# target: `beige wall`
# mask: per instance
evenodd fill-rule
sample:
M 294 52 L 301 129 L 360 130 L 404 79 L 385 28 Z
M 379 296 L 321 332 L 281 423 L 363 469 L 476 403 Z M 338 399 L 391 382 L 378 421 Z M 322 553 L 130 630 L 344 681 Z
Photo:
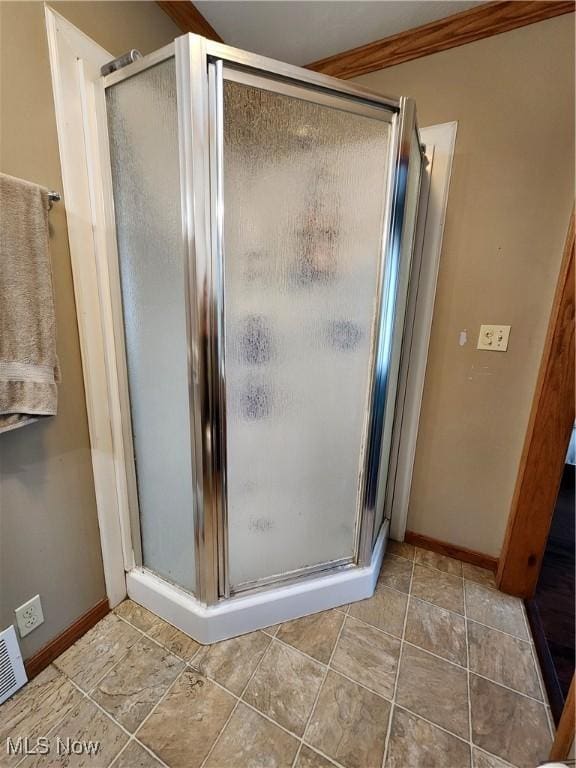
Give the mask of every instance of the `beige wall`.
M 64 204 L 56 204 L 50 214 L 52 259 L 55 287 L 59 354 L 62 371 L 58 416 L 0 436 L 0 630 L 14 622 L 13 609 L 38 592 L 41 596 L 46 622 L 21 642 L 24 654 L 27 658 L 105 596 L 75 310 Z M 39 2 L 0 2 L 0 127 L 0 170 L 62 191 L 43 4 Z M 53 4 L 56 9 L 116 56 L 133 46 L 146 53 L 170 42 L 180 31 L 153 2 L 69 2 Z
M 500 549 L 558 268 L 573 193 L 573 16 L 565 16 L 359 78 L 360 82 L 382 91 L 416 96 L 421 125 L 458 120 L 459 127 L 408 526 L 425 534 L 496 555 Z M 58 417 L 0 436 L 0 629 L 13 622 L 13 609 L 39 591 L 47 622 L 21 643 L 27 657 L 105 596 L 101 561 L 64 207 L 57 204 L 51 214 L 53 263 L 58 325 L 58 346 L 63 376 Z M 42 3 L 4 2 L 0 4 L 1 132 L 0 169 L 61 191 L 62 187 Z M 146 53 L 169 42 L 179 31 L 152 2 L 98 3 L 54 3 L 59 11 L 115 55 L 136 46 Z M 508 354 L 476 352 L 475 342 L 480 322 L 508 322 L 513 326 Z M 468 343 L 460 348 L 457 337 L 462 329 L 468 330 Z
M 573 198 L 574 184 L 574 15 L 570 14 L 357 78 L 359 83 L 383 93 L 415 96 L 421 126 L 458 120 L 458 131 L 408 521 L 409 530 L 498 556 L 503 538 Z M 513 326 L 507 354 L 476 351 L 480 323 L 501 323 Z M 468 344 L 459 347 L 459 333 L 467 330 Z

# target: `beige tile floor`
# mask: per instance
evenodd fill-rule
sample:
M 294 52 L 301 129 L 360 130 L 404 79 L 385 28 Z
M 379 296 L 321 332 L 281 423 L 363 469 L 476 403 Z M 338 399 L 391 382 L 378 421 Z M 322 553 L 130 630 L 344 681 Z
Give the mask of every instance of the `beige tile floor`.
M 0 708 L 0 764 L 9 768 L 56 765 L 125 768 L 276 768 L 479 768 L 534 767 L 547 757 L 553 728 L 521 602 L 495 591 L 492 574 L 445 557 L 391 542 L 373 598 L 210 646 L 202 646 L 132 602 L 124 602 L 20 692 Z M 28 736 L 31 740 L 48 734 L 52 753 L 21 758 L 3 752 L 7 737 Z M 100 741 L 97 755 L 55 755 L 56 738 Z

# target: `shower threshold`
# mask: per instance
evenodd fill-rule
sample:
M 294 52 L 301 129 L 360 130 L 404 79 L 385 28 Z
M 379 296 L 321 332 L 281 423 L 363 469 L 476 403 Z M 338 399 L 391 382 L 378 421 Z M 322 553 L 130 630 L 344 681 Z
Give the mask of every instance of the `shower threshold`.
M 320 575 L 262 591 L 232 597 L 210 606 L 199 601 L 194 596 L 143 568 L 135 568 L 128 572 L 126 579 L 128 595 L 131 599 L 203 644 L 210 644 L 303 616 L 371 597 L 374 592 L 388 538 L 389 521 L 385 520 L 374 547 L 370 564 L 365 567 L 354 567 Z

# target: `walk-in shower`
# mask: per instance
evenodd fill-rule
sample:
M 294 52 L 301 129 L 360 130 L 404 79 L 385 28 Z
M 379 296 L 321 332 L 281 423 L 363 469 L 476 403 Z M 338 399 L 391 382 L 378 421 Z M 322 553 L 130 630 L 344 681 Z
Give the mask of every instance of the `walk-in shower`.
M 109 177 L 117 248 L 109 264 L 135 566 L 127 575 L 130 596 L 205 642 L 371 595 L 389 530 L 384 511 L 422 161 L 413 101 L 386 98 L 344 82 L 188 35 L 174 44 L 102 78 L 105 106 L 101 127 L 102 165 Z

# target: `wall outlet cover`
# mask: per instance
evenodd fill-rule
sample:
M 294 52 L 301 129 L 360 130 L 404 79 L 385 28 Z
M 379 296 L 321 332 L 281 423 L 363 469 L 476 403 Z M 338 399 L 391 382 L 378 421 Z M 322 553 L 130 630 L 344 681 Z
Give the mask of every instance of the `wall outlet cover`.
M 507 349 L 511 326 L 507 325 L 481 325 L 478 341 L 477 349 L 481 350 L 505 352 Z
M 16 620 L 21 638 L 26 636 L 44 622 L 44 618 L 40 598 L 38 594 L 15 610 Z

